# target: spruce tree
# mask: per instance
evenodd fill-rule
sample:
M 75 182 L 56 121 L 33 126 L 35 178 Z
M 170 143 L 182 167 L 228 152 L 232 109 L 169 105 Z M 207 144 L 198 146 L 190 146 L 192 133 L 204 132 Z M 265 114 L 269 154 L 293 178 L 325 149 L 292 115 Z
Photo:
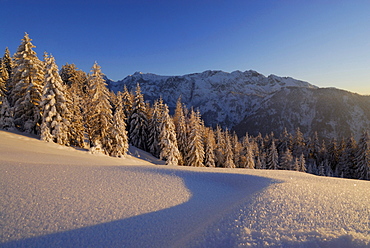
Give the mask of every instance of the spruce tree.
M 113 118 L 112 113 L 112 109 L 109 98 L 110 96 L 106 83 L 103 77 L 103 73 L 101 72 L 101 68 L 96 62 L 93 66 L 90 74 L 88 80 L 88 102 L 85 103 L 89 105 L 86 118 L 87 122 L 88 132 L 91 147 L 97 146 L 101 146 L 103 152 L 107 154 L 110 150 L 112 145 L 109 133 L 112 129 L 112 122 Z
M 9 75 L 6 68 L 3 60 L 0 60 L 0 108 L 2 104 L 2 98 L 7 96 L 7 90 L 6 83 L 9 79 Z
M 268 151 L 266 161 L 266 165 L 267 169 L 277 170 L 279 168 L 278 159 L 279 158 L 278 153 L 276 148 L 275 143 L 276 142 L 272 141 L 271 145 Z
M 0 129 L 9 130 L 14 130 L 15 127 L 14 122 L 13 116 L 12 109 L 9 104 L 8 100 L 4 95 L 1 100 L 2 104 L 0 107 Z
M 217 125 L 215 134 L 216 142 L 215 153 L 215 157 L 216 167 L 224 167 L 225 159 L 225 151 L 224 149 L 226 145 L 225 144 L 225 138 L 221 129 L 220 126 Z
M 136 147 L 143 150 L 147 150 L 147 144 L 148 136 L 147 132 L 148 126 L 148 120 L 146 106 L 143 95 L 142 95 L 140 86 L 137 84 L 132 110 L 131 114 L 129 118 L 129 139 L 131 144 Z
M 122 97 L 122 93 L 118 92 L 117 97 L 116 108 L 113 117 L 113 123 L 112 128 L 110 133 L 112 141 L 111 149 L 109 152 L 111 156 L 118 157 L 124 157 L 126 154 L 128 150 L 129 145 L 128 144 L 128 138 L 126 128 L 125 117 L 123 109 Z
M 192 110 L 190 111 L 189 125 L 188 146 L 187 151 L 186 164 L 189 166 L 200 167 L 204 167 L 204 150 L 202 138 L 202 128 L 201 124 L 200 115 L 198 111 L 196 112 Z
M 355 159 L 356 163 L 356 178 L 363 180 L 370 180 L 370 138 L 369 134 L 366 130 L 362 135 L 359 141 L 357 154 Z
M 3 58 L 1 59 L 4 64 L 5 70 L 6 68 L 7 79 L 5 83 L 6 87 L 6 90 L 8 95 L 9 96 L 13 89 L 12 74 L 14 66 L 13 60 L 10 54 L 10 52 L 8 48 L 6 48 Z M 10 104 L 11 100 L 8 96 L 8 99 L 8 100 Z
M 291 152 L 289 148 L 280 156 L 280 168 L 284 170 L 291 170 L 293 166 L 293 157 Z
M 227 168 L 234 168 L 236 167 L 234 161 L 234 155 L 232 146 L 231 139 L 230 135 L 227 129 L 226 130 L 224 133 L 225 147 L 224 146 L 225 156 L 224 167 Z
M 184 111 L 185 107 L 181 102 L 181 98 L 180 97 L 177 101 L 176 106 L 174 117 L 174 122 L 176 131 L 177 139 L 178 146 L 181 157 L 181 159 L 179 162 L 180 166 L 184 164 L 184 158 L 186 157 L 187 147 L 187 138 L 188 134 L 187 125 L 187 117 L 186 117 L 184 112 L 188 111 Z
M 169 114 L 168 106 L 165 104 L 163 104 L 160 122 L 160 132 L 158 138 L 158 143 L 160 150 L 160 159 L 166 160 L 166 165 L 178 165 L 180 158 L 180 153 L 178 149 L 176 134 L 175 130 L 175 126 L 172 119 Z
M 158 158 L 160 157 L 159 137 L 161 126 L 162 117 L 164 110 L 163 101 L 164 100 L 160 99 L 154 102 L 149 121 L 148 126 L 148 151 L 154 156 Z
M 42 140 L 50 142 L 55 142 L 59 144 L 64 145 L 69 144 L 69 126 L 68 117 L 70 114 L 68 108 L 67 100 L 65 96 L 66 89 L 58 72 L 58 68 L 55 62 L 54 57 L 50 56 L 49 58 L 45 53 L 45 68 L 44 72 L 45 76 L 45 85 L 43 90 L 42 101 L 40 105 L 42 112 L 41 137 Z
M 204 144 L 205 158 L 204 163 L 206 167 L 215 167 L 215 158 L 214 151 L 216 143 L 213 130 L 210 128 L 205 128 L 204 132 L 204 136 L 203 141 L 204 139 Z
M 12 89 L 10 97 L 12 101 L 10 105 L 14 106 L 14 122 L 17 128 L 23 131 L 31 133 L 39 134 L 40 130 L 41 117 L 40 112 L 40 104 L 44 81 L 43 64 L 38 58 L 36 54 L 33 50 L 34 46 L 31 42 L 31 40 L 26 32 L 21 44 L 18 48 L 17 52 L 14 56 L 14 67 L 12 77 L 12 84 L 14 88 Z

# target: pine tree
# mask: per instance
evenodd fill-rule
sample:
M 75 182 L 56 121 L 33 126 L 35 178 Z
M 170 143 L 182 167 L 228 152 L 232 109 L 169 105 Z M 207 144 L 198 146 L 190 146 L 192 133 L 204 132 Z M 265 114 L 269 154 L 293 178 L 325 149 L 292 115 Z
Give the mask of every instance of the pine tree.
M 51 142 L 55 142 L 59 144 L 64 145 L 68 144 L 69 140 L 69 127 L 70 125 L 68 121 L 69 112 L 68 107 L 67 100 L 65 96 L 66 90 L 61 78 L 58 73 L 58 69 L 53 56 L 48 57 L 45 53 L 45 68 L 44 72 L 45 76 L 45 85 L 43 90 L 42 101 L 40 105 L 42 109 L 41 139 L 45 141 Z
M 12 84 L 14 87 L 11 92 L 10 98 L 12 99 L 11 105 L 14 106 L 14 122 L 17 128 L 18 128 L 22 131 L 38 134 L 40 130 L 41 117 L 40 112 L 40 104 L 44 80 L 43 67 L 43 63 L 38 58 L 36 53 L 31 49 L 35 47 L 31 42 L 31 40 L 26 32 L 21 44 L 18 48 L 17 52 L 14 56 L 14 68 L 12 78 Z
M 106 83 L 103 77 L 103 73 L 101 72 L 101 68 L 96 62 L 93 66 L 90 74 L 88 80 L 88 94 L 89 102 L 87 103 L 90 106 L 87 112 L 88 114 L 86 117 L 87 121 L 88 133 L 91 147 L 100 145 L 104 153 L 109 153 L 113 144 L 111 142 L 110 136 L 109 134 L 112 129 L 112 122 L 113 118 L 112 113 L 112 109 L 109 98 L 110 96 Z
M 303 135 L 299 128 L 297 128 L 295 134 L 293 138 L 292 151 L 292 155 L 295 157 L 299 157 L 304 151 L 305 144 Z
M 359 141 L 357 154 L 355 159 L 356 163 L 356 178 L 363 180 L 370 180 L 370 137 L 368 132 L 367 131 L 362 134 L 362 135 Z
M 139 84 L 137 84 L 134 101 L 133 103 L 132 110 L 129 121 L 129 139 L 131 144 L 136 147 L 143 150 L 147 150 L 147 146 L 148 134 L 147 135 L 148 122 L 146 106 L 144 100 Z
M 163 104 L 160 122 L 160 132 L 158 138 L 158 143 L 160 150 L 160 159 L 165 159 L 167 165 L 178 165 L 181 156 L 179 150 L 178 150 L 176 134 L 175 130 L 175 126 L 172 119 L 169 114 L 168 106 L 165 104 Z
M 116 107 L 113 117 L 113 123 L 112 128 L 110 134 L 111 135 L 112 143 L 111 148 L 109 152 L 111 156 L 118 157 L 124 157 L 126 154 L 128 150 L 129 145 L 128 144 L 128 138 L 126 128 L 125 117 L 123 109 L 122 97 L 122 93 L 118 92 L 117 98 Z
M 204 167 L 204 151 L 202 137 L 202 129 L 201 124 L 200 115 L 198 111 L 196 112 L 192 110 L 190 111 L 189 125 L 188 146 L 187 151 L 186 164 L 189 166 L 200 167 Z

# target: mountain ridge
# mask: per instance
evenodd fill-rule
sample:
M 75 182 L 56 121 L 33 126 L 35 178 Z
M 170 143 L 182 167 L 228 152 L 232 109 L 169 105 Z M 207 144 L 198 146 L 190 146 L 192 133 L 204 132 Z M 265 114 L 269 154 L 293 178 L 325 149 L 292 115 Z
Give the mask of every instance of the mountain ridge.
M 162 76 L 151 73 L 136 72 L 117 82 L 109 82 L 109 88 L 115 92 L 123 90 L 125 84 L 130 91 L 139 83 L 146 100 L 152 101 L 160 97 L 169 105 L 170 109 L 174 109 L 177 99 L 181 96 L 182 102 L 188 107 L 199 108 L 206 125 L 215 127 L 217 125 L 234 130 L 241 136 L 247 132 L 253 135 L 271 133 L 280 134 L 286 126 L 288 132 L 293 132 L 298 127 L 308 135 L 318 132 L 320 137 L 327 139 L 346 137 L 353 134 L 356 138 L 360 136 L 363 129 L 370 129 L 370 103 L 370 96 L 365 96 L 334 88 L 320 88 L 308 82 L 288 77 L 280 77 L 272 74 L 267 77 L 253 70 L 226 72 L 215 70 L 208 70 L 203 72 L 188 74 L 181 76 Z M 332 113 L 335 108 L 337 113 Z M 339 112 L 338 108 L 344 110 Z

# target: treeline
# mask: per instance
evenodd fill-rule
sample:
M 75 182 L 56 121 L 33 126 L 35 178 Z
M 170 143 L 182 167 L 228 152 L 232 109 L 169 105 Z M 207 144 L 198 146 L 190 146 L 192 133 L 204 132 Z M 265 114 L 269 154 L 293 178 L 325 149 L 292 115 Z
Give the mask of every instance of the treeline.
M 172 165 L 196 166 L 236 168 L 294 170 L 325 176 L 332 176 L 370 180 L 370 140 L 368 132 L 364 132 L 358 143 L 351 137 L 346 140 L 325 142 L 318 139 L 317 134 L 311 138 L 305 138 L 298 127 L 293 135 L 285 131 L 277 138 L 273 133 L 269 135 L 252 137 L 247 134 L 240 140 L 235 133 L 219 128 L 213 129 L 204 125 L 199 111 L 187 108 L 178 100 L 174 115 L 170 115 L 168 107 L 160 98 L 151 104 L 145 101 L 139 85 L 134 89 L 129 90 L 125 87 L 123 92 L 113 93 L 108 90 L 101 68 L 95 63 L 88 75 L 73 64 L 65 64 L 59 72 L 53 56 L 46 54 L 41 62 L 33 50 L 34 46 L 26 33 L 13 58 L 7 48 L 1 61 L 0 72 L 0 128 L 7 130 L 15 129 L 39 135 L 42 140 L 69 146 L 88 148 L 93 152 L 101 152 L 110 156 L 121 157 L 127 153 L 129 143 L 148 152 Z

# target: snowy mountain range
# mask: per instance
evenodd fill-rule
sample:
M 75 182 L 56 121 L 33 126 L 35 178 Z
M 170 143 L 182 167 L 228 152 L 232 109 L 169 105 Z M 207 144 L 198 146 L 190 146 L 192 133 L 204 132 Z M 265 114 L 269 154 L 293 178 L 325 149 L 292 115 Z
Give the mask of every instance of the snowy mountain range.
M 239 135 L 243 135 L 247 132 L 253 135 L 275 132 L 278 136 L 286 126 L 288 132 L 293 132 L 298 126 L 306 135 L 312 135 L 316 130 L 320 137 L 329 139 L 334 138 L 346 137 L 352 134 L 358 139 L 364 129 L 370 129 L 370 96 L 364 96 L 333 88 L 320 88 L 309 83 L 288 77 L 280 77 L 273 75 L 267 77 L 253 70 L 243 72 L 237 71 L 230 73 L 219 71 L 208 71 L 180 76 L 162 76 L 154 74 L 137 72 L 117 82 L 108 81 L 110 89 L 114 91 L 122 91 L 125 84 L 130 91 L 139 83 L 146 100 L 156 100 L 160 95 L 172 110 L 175 106 L 179 96 L 187 107 L 199 108 L 206 125 L 213 126 L 220 125 L 236 131 Z

